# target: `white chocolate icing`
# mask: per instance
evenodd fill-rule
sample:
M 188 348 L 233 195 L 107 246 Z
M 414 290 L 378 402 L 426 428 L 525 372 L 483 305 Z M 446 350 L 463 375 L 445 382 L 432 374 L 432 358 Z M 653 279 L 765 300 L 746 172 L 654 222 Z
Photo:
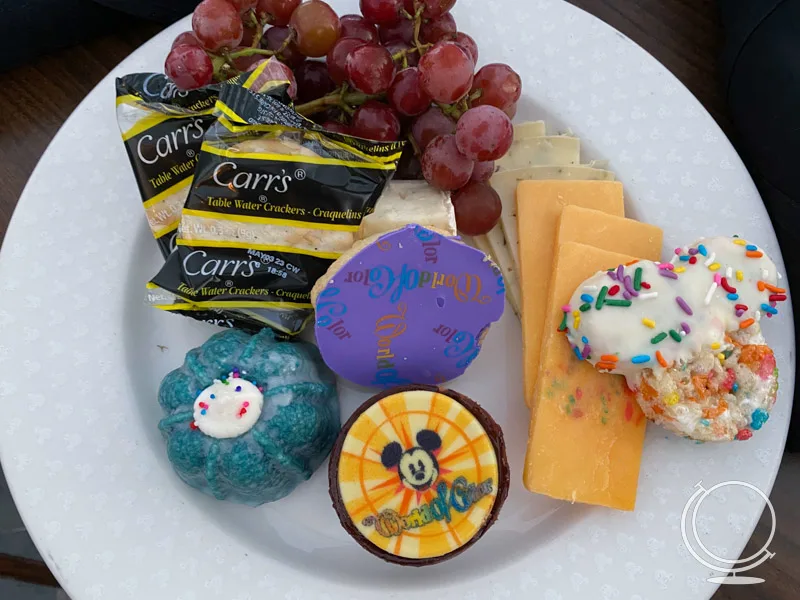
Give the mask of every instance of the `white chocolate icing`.
M 620 281 L 606 271 L 599 272 L 581 284 L 570 300 L 566 317 L 567 336 L 575 351 L 601 370 L 612 364 L 614 373 L 625 375 L 631 387 L 635 387 L 643 368 L 656 370 L 690 361 L 701 349 L 723 342 L 725 332 L 746 328 L 766 314 L 779 311 L 780 301 L 771 301 L 770 296 L 785 296 L 785 292 L 778 289 L 776 267 L 762 249 L 739 238 L 714 237 L 701 239 L 691 246 L 680 249 L 669 263 L 641 261 L 621 269 L 625 277 Z M 650 286 L 628 292 L 631 306 L 615 306 L 607 301 L 625 301 L 625 278 L 630 278 L 628 287 L 633 287 L 637 269 L 641 269 L 641 280 Z M 613 296 L 606 292 L 619 285 L 619 291 Z M 688 260 L 691 251 L 697 259 L 692 265 Z M 598 299 L 604 295 L 605 300 L 597 310 Z M 748 307 L 737 311 L 737 305 Z M 675 277 L 665 276 L 667 271 Z
M 237 437 L 249 431 L 259 419 L 263 405 L 263 394 L 255 384 L 242 378 L 236 377 L 232 373 L 223 380 L 216 380 L 199 394 L 194 404 L 194 424 L 206 435 L 220 439 Z

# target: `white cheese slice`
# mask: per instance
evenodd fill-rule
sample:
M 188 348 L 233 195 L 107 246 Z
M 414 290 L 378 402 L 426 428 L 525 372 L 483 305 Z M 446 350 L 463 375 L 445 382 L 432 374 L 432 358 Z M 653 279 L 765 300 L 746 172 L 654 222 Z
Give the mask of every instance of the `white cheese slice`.
M 559 165 L 577 165 L 580 161 L 580 139 L 575 137 L 561 136 L 542 136 L 515 140 L 507 154 L 495 163 L 502 171 L 534 166 Z
M 455 216 L 449 193 L 435 189 L 424 181 L 390 181 L 376 204 L 375 211 L 362 219 L 361 225 L 356 235 L 357 241 L 378 234 L 388 232 L 412 223 L 444 231 L 453 236 L 457 235 Z
M 499 255 L 489 240 L 489 236 L 503 235 L 499 228 L 494 228 L 489 234 L 472 237 L 473 245 L 486 254 L 498 265 L 504 278 L 506 294 L 513 311 L 519 318 L 521 304 L 520 287 L 513 269 L 510 255 L 507 251 L 503 252 L 502 250 L 504 243 L 496 244 L 493 245 L 501 250 Z M 495 242 L 499 241 L 495 238 Z
M 546 136 L 546 129 L 544 121 L 532 121 L 518 124 L 514 126 L 514 140 L 521 140 L 536 137 Z

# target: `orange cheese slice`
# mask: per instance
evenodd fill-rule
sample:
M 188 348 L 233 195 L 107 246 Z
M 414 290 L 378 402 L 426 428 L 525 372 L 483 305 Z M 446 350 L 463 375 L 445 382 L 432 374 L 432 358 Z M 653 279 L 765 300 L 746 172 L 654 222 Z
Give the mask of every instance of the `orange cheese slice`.
M 656 260 L 660 258 L 663 241 L 663 231 L 657 226 L 578 206 L 570 205 L 563 208 L 556 234 L 556 247 L 566 242 L 575 242 L 614 252 L 630 255 L 641 259 Z
M 623 190 L 621 183 L 613 181 L 582 181 L 538 180 L 520 182 L 516 192 L 522 299 L 522 313 L 524 376 L 524 397 L 529 405 L 534 392 L 539 362 L 545 314 L 548 309 L 547 297 L 549 280 L 553 264 L 556 232 L 560 216 L 565 206 L 574 205 L 597 210 L 620 217 L 624 216 Z
M 551 282 L 540 366 L 540 374 L 533 399 L 529 436 L 523 479 L 525 487 L 530 491 L 569 501 L 600 505 L 625 510 L 634 510 L 646 420 L 622 376 L 599 373 L 587 362 L 577 359 L 563 333 L 557 333 L 557 327 L 563 314 L 562 307 L 581 283 L 599 270 L 630 261 L 633 257 L 570 242 L 560 245 Z

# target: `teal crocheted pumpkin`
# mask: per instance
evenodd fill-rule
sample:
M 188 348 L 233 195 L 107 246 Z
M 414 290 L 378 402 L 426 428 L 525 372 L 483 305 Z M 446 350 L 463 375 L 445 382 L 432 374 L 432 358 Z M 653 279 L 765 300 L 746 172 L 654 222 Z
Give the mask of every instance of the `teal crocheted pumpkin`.
M 159 427 L 166 440 L 169 460 L 182 480 L 191 486 L 215 497 L 254 506 L 277 500 L 289 494 L 298 484 L 307 479 L 329 454 L 340 427 L 338 399 L 334 375 L 323 362 L 316 347 L 308 343 L 277 341 L 271 331 L 266 329 L 255 335 L 236 330 L 228 330 L 214 335 L 200 347 L 188 352 L 182 367 L 171 372 L 163 379 L 159 391 L 159 402 L 167 416 L 160 421 Z

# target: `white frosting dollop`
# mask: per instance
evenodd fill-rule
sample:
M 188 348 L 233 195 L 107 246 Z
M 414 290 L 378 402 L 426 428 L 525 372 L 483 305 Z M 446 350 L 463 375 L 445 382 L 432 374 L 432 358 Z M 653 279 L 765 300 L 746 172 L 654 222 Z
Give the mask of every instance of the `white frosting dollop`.
M 643 369 L 659 369 L 687 362 L 705 346 L 713 348 L 724 340 L 725 333 L 754 325 L 769 312 L 777 313 L 786 293 L 777 286 L 778 276 L 775 265 L 761 248 L 738 238 L 714 237 L 701 239 L 692 245 L 679 250 L 669 263 L 641 261 L 614 269 L 614 275 L 602 270 L 582 283 L 570 300 L 566 317 L 567 336 L 575 351 L 598 368 L 626 376 L 630 385 L 634 388 Z M 646 284 L 633 290 L 637 269 L 641 269 L 638 279 Z M 602 298 L 598 309 L 598 295 Z M 612 295 L 615 285 L 619 289 Z
M 220 439 L 237 437 L 249 431 L 258 420 L 263 408 L 263 394 L 255 384 L 231 373 L 225 380 L 216 380 L 199 394 L 194 404 L 194 422 L 198 429 L 208 436 Z

